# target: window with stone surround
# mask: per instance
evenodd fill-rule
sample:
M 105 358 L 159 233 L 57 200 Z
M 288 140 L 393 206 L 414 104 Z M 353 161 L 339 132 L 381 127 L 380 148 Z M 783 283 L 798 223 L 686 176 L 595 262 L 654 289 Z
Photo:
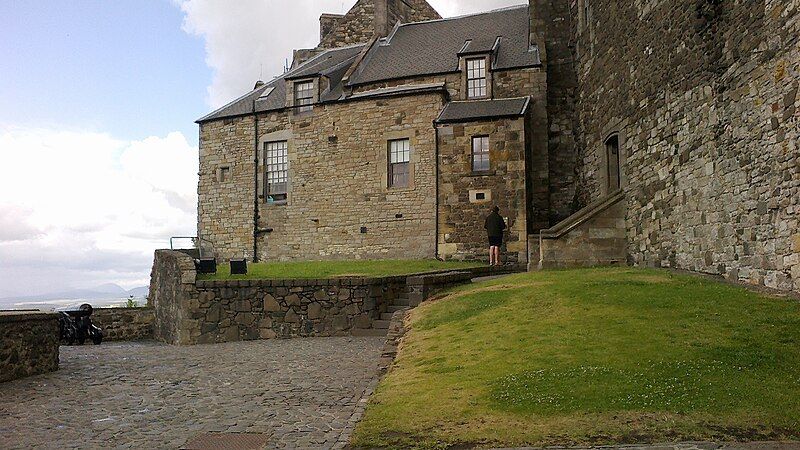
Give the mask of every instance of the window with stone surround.
M 472 138 L 472 168 L 473 172 L 486 172 L 490 170 L 490 161 L 489 140 L 489 136 L 476 136 Z
M 265 142 L 264 149 L 266 173 L 266 197 L 269 203 L 285 204 L 287 200 L 288 184 L 288 145 L 287 141 L 278 141 L 274 142 Z
M 467 75 L 467 98 L 471 99 L 478 98 L 482 98 L 487 96 L 486 59 L 482 57 L 478 58 L 467 59 L 466 63 Z
M 298 107 L 296 112 L 305 112 L 312 111 L 314 98 L 313 92 L 314 88 L 314 81 L 304 81 L 295 83 L 294 88 L 294 106 Z
M 389 163 L 388 168 L 388 188 L 404 188 L 409 186 L 410 160 L 410 139 L 389 140 L 388 159 Z

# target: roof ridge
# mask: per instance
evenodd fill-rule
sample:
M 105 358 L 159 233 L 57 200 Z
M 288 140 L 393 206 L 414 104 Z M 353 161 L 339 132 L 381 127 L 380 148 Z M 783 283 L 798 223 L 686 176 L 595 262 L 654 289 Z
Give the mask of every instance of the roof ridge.
M 529 8 L 529 4 L 521 4 L 519 5 L 514 5 L 481 12 L 471 13 L 445 18 L 420 21 L 405 23 L 400 23 L 400 27 L 425 24 L 448 21 L 489 14 L 525 8 Z
M 324 50 L 320 53 L 314 56 L 297 67 L 275 77 L 273 80 L 283 78 L 285 78 L 295 72 L 299 71 L 303 68 L 319 58 L 331 52 L 350 49 L 366 45 L 366 43 L 360 43 L 356 44 L 352 44 L 347 46 L 338 47 Z

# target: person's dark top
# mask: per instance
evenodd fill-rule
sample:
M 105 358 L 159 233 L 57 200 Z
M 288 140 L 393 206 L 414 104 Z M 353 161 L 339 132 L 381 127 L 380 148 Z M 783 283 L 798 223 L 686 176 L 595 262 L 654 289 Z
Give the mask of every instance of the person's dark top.
M 506 225 L 502 217 L 497 212 L 493 212 L 485 219 L 485 228 L 487 231 L 489 237 L 495 237 L 502 236 Z

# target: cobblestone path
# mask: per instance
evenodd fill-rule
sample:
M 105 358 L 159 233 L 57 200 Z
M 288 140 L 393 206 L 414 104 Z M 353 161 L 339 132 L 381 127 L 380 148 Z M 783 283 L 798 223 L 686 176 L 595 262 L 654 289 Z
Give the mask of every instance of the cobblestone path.
M 244 342 L 209 346 L 175 347 L 152 343 L 115 343 L 91 346 L 61 348 L 61 366 L 58 372 L 0 384 L 0 449 L 26 448 L 180 448 L 193 438 L 204 433 L 258 433 L 268 435 L 269 448 L 330 448 L 335 444 L 376 372 L 384 338 L 352 338 L 347 337 Z

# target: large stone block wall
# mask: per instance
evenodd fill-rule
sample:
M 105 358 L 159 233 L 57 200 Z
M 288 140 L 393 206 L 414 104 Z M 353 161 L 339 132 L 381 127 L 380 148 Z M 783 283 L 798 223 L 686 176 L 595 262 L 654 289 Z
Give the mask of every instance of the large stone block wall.
M 614 195 L 600 200 L 578 212 L 563 222 L 550 229 L 542 230 L 540 234 L 532 235 L 530 245 L 530 268 L 547 269 L 618 265 L 627 264 L 627 246 L 625 220 L 626 215 L 624 194 L 619 192 Z
M 427 94 L 315 106 L 313 113 L 299 116 L 284 113 L 267 115 L 259 120 L 259 141 L 288 140 L 289 192 L 288 205 L 269 204 L 261 198 L 259 202 L 259 227 L 273 232 L 260 234 L 258 242 L 259 256 L 262 260 L 315 260 L 356 258 L 377 259 L 383 258 L 416 259 L 435 257 L 436 176 L 435 159 L 436 146 L 433 122 L 443 105 L 442 93 Z M 408 188 L 387 188 L 388 140 L 407 138 L 411 141 L 411 182 Z M 263 172 L 258 175 L 263 184 Z
M 59 362 L 59 334 L 58 315 L 54 313 L 30 312 L 0 312 L 0 383 L 16 379 L 57 370 Z
M 153 309 L 149 307 L 135 308 L 95 308 L 91 317 L 93 324 L 99 327 L 103 330 L 104 340 L 113 341 L 128 341 L 149 339 L 153 339 L 153 325 L 155 318 Z
M 627 229 L 629 257 L 634 264 L 671 267 L 724 275 L 731 279 L 780 289 L 800 291 L 800 238 L 798 216 L 800 210 L 799 89 L 800 78 L 800 23 L 797 0 L 763 0 L 743 2 L 677 1 L 618 2 L 610 0 L 592 0 L 588 20 L 582 16 L 583 0 L 571 2 L 577 59 L 582 200 L 587 203 L 607 191 L 604 141 L 610 133 L 619 132 L 623 162 L 622 175 L 628 201 Z
M 439 257 L 445 259 L 486 260 L 488 244 L 484 223 L 485 218 L 494 206 L 500 207 L 500 214 L 507 218 L 508 228 L 505 237 L 506 256 L 510 262 L 525 262 L 527 258 L 527 217 L 526 172 L 525 117 L 513 119 L 497 119 L 485 122 L 473 122 L 462 124 L 443 124 L 438 127 L 439 149 Z M 489 135 L 491 171 L 487 173 L 472 173 L 472 137 Z M 475 199 L 475 192 L 484 192 L 485 200 Z

